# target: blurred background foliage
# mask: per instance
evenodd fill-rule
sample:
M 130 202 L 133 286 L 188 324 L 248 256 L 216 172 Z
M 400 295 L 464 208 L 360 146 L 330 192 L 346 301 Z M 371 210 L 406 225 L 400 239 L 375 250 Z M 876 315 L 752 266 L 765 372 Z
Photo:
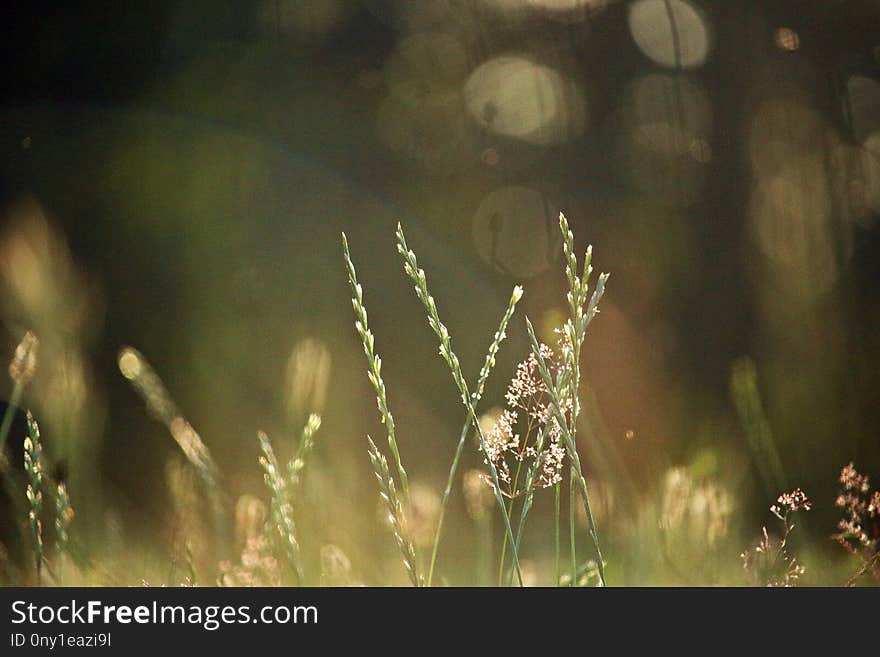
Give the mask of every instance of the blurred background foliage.
M 348 299 L 338 233 L 346 230 L 364 288 L 407 469 L 420 488 L 425 522 L 430 523 L 464 415 L 394 250 L 393 225 L 405 222 L 468 376 L 474 379 L 513 284 L 526 286 L 523 307 L 549 342 L 566 313 L 555 216 L 564 209 L 581 247 L 594 244 L 597 269 L 613 273 L 600 318 L 592 325 L 583 360 L 587 391 L 581 449 L 594 488 L 612 583 L 737 583 L 740 551 L 759 534 L 780 485 L 803 487 L 816 506 L 802 521 L 807 578 L 831 583 L 847 566 L 834 542 L 836 474 L 848 461 L 880 477 L 880 327 L 878 271 L 880 196 L 880 5 L 872 0 L 271 0 L 164 2 L 25 3 L 4 24 L 4 82 L 0 112 L 3 220 L 0 250 L 4 352 L 8 360 L 28 328 L 41 337 L 40 366 L 26 401 L 41 418 L 47 454 L 67 464 L 79 540 L 129 568 L 126 576 L 166 583 L 168 555 L 188 541 L 198 551 L 196 511 L 183 512 L 187 475 L 176 446 L 119 374 L 115 358 L 123 344 L 143 352 L 217 460 L 230 499 L 264 497 L 255 431 L 266 429 L 286 460 L 310 411 L 324 416 L 299 513 L 306 561 L 348 560 L 357 581 L 404 582 L 391 539 L 381 524 L 364 434 L 381 434 Z M 457 491 L 439 566 L 450 583 L 481 583 L 485 545 L 501 536 Z M 549 494 L 538 505 L 524 550 L 533 581 L 546 582 L 552 544 Z M 521 320 L 515 320 L 484 398 L 484 410 L 503 405 L 506 384 L 528 347 Z M 476 449 L 470 449 L 465 466 L 482 466 Z

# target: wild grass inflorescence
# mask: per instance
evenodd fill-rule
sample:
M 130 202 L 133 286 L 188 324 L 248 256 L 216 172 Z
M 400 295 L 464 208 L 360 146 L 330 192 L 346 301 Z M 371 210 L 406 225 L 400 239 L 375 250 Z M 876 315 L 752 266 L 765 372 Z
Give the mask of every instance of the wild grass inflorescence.
M 466 414 L 443 494 L 426 579 L 420 575 L 419 559 L 408 533 L 406 515 L 411 512 L 408 479 L 401 458 L 373 334 L 369 328 L 363 294 L 344 233 L 342 241 L 358 331 L 368 363 L 368 377 L 375 391 L 381 419 L 386 426 L 388 442 L 397 471 L 400 493 L 383 454 L 370 439 L 370 457 L 411 582 L 415 585 L 432 584 L 446 510 L 467 436 L 474 431 L 488 471 L 484 478 L 500 511 L 504 527 L 504 540 L 499 566 L 499 584 L 503 581 L 506 548 L 510 547 L 513 572 L 522 586 L 523 578 L 519 557 L 523 530 L 535 488 L 556 486 L 556 512 L 558 528 L 560 475 L 567 455 L 570 463 L 572 497 L 582 497 L 596 554 L 600 584 L 605 585 L 604 566 L 575 438 L 579 409 L 580 355 L 589 322 L 595 317 L 608 275 L 600 275 L 594 293 L 589 297 L 589 284 L 591 249 L 587 249 L 583 275 L 579 274 L 577 259 L 573 252 L 573 236 L 564 215 L 560 215 L 569 287 L 568 298 L 571 316 L 560 333 L 561 356 L 557 358 L 549 347 L 538 342 L 530 322 L 526 321 L 532 342 L 532 353 L 520 366 L 508 390 L 509 408 L 491 431 L 485 432 L 475 412 L 512 316 L 524 290 L 516 285 L 472 392 L 452 345 L 452 337 L 441 319 L 424 270 L 420 268 L 415 252 L 409 247 L 401 224 L 396 227 L 397 249 L 417 297 L 426 312 L 428 325 L 438 339 L 440 356 L 447 365 Z M 577 581 L 578 569 L 575 551 L 575 525 L 573 511 L 570 524 L 572 552 L 572 583 Z M 529 427 L 523 442 L 514 428 L 520 410 L 528 416 Z M 512 519 L 514 502 L 519 497 L 524 497 L 516 533 Z M 514 476 L 506 458 L 511 455 L 518 465 Z M 525 468 L 526 480 L 521 491 L 518 483 Z M 529 444 L 533 427 L 536 431 L 534 441 Z
M 286 471 L 282 469 L 277 459 L 270 439 L 264 431 L 257 432 L 262 454 L 258 460 L 264 472 L 264 481 L 270 493 L 270 518 L 271 532 L 279 547 L 279 551 L 285 555 L 288 566 L 298 584 L 304 584 L 306 580 L 298 535 L 294 515 L 294 506 L 308 454 L 314 448 L 315 436 L 321 425 L 321 416 L 313 413 L 309 417 L 303 429 L 300 443 L 296 452 L 287 465 Z
M 302 482 L 302 472 L 305 467 L 307 459 L 314 447 L 315 441 L 315 435 L 321 426 L 322 420 L 319 414 L 311 413 L 302 431 L 302 435 L 298 449 L 295 455 L 288 463 L 288 485 L 293 497 Z
M 43 480 L 42 447 L 39 426 L 29 411 L 27 415 L 28 435 L 24 441 L 24 468 L 28 478 L 26 493 L 30 508 L 28 515 L 31 534 L 34 562 L 38 584 L 41 579 L 43 562 L 42 513 L 43 493 L 42 488 Z
M 564 214 L 560 214 L 559 223 L 563 238 L 563 246 L 569 290 L 566 296 L 568 303 L 570 315 L 563 327 L 563 354 L 568 366 L 558 371 L 555 378 L 530 321 L 526 319 L 527 327 L 534 355 L 550 401 L 549 407 L 559 426 L 570 460 L 570 498 L 574 503 L 576 486 L 582 499 L 590 534 L 596 554 L 599 579 L 601 586 L 606 585 L 603 557 L 589 499 L 589 493 L 581 465 L 576 442 L 577 425 L 580 409 L 579 393 L 580 379 L 580 356 L 588 326 L 599 311 L 598 304 L 603 296 L 609 274 L 599 274 L 593 294 L 589 295 L 589 278 L 592 271 L 592 246 L 588 247 L 584 256 L 583 273 L 579 275 L 579 266 L 574 250 L 574 238 Z M 575 556 L 575 525 L 573 513 L 571 508 L 569 525 L 572 562 L 571 581 L 577 581 L 577 564 Z
M 880 582 L 880 490 L 871 491 L 870 481 L 868 477 L 859 473 L 852 462 L 840 470 L 839 481 L 842 488 L 834 504 L 846 514 L 838 523 L 839 531 L 832 536 L 844 548 L 860 560 L 862 566 L 847 581 L 848 586 L 853 585 L 866 574 L 871 574 L 875 581 Z
M 34 377 L 37 365 L 37 349 L 39 342 L 34 333 L 28 331 L 18 345 L 8 368 L 9 375 L 13 382 L 13 394 L 0 425 L 0 482 L 15 514 L 25 513 L 27 520 L 25 531 L 29 534 L 30 552 L 35 580 L 38 585 L 44 581 L 44 571 L 55 585 L 64 584 L 64 564 L 71 552 L 70 529 L 74 514 L 65 482 L 47 473 L 56 471 L 44 453 L 40 426 L 30 411 L 25 410 L 26 434 L 12 436 L 23 442 L 22 462 L 24 478 L 14 464 L 9 463 L 2 449 L 14 425 L 12 418 L 19 408 L 24 390 Z M 13 584 L 20 584 L 29 580 L 10 559 L 5 547 L 0 543 L 0 566 L 3 572 L 0 580 Z M 45 546 L 44 520 L 47 513 L 45 500 L 54 501 L 54 505 L 48 510 L 50 529 L 54 529 L 54 552 L 47 557 Z M 18 497 L 23 487 L 27 506 L 22 508 Z M 51 517 L 54 510 L 54 523 Z
M 270 440 L 265 432 L 259 431 L 258 438 L 262 454 L 259 461 L 264 471 L 264 480 L 271 494 L 270 513 L 275 537 L 286 556 L 288 564 L 299 584 L 304 583 L 304 574 L 300 549 L 293 513 L 293 506 L 290 488 L 292 483 L 286 480 L 280 467 Z
M 505 392 L 506 409 L 478 417 L 478 408 L 524 290 L 514 286 L 475 381 L 468 382 L 422 268 L 399 223 L 396 232 L 396 247 L 465 413 L 441 497 L 417 479 L 410 488 L 373 332 L 369 326 L 363 291 L 344 234 L 342 241 L 357 330 L 367 361 L 368 375 L 386 435 L 387 452 L 367 436 L 368 455 L 378 484 L 382 507 L 412 586 L 433 586 L 437 574 L 446 515 L 456 481 L 462 481 L 465 506 L 478 531 L 477 582 L 492 583 L 492 508 L 499 510 L 504 528 L 497 563 L 497 584 L 534 582 L 534 563 L 522 561 L 526 523 L 540 489 L 553 489 L 555 584 L 564 585 L 606 584 L 605 566 L 578 443 L 581 388 L 580 362 L 589 325 L 598 313 L 609 275 L 601 274 L 590 289 L 592 249 L 587 248 L 580 263 L 566 217 L 559 215 L 568 313 L 552 347 L 541 341 L 530 319 L 524 321 L 531 348 L 515 369 Z M 234 507 L 236 560 L 213 561 L 221 585 L 352 584 L 352 562 L 336 545 L 315 546 L 321 566 L 308 559 L 311 535 L 298 533 L 299 514 L 305 497 L 305 471 L 316 444 L 322 417 L 312 412 L 303 427 L 298 445 L 275 444 L 264 431 L 257 434 L 268 504 L 253 495 L 242 495 Z M 8 370 L 12 383 L 11 402 L 0 420 L 0 449 L 13 439 L 24 455 L 11 464 L 0 450 L 0 480 L 15 510 L 17 539 L 27 550 L 20 564 L 0 542 L 0 582 L 65 584 L 71 572 L 82 573 L 81 546 L 70 536 L 74 514 L 66 482 L 55 476 L 51 435 L 45 455 L 38 422 L 26 412 L 27 429 L 13 429 L 15 415 L 36 371 L 38 339 L 28 331 L 18 344 Z M 225 530 L 229 517 L 219 469 L 204 441 L 179 410 L 158 375 L 139 352 L 127 346 L 119 353 L 118 368 L 146 403 L 149 412 L 166 426 L 182 452 L 168 465 L 169 483 L 179 526 L 185 526 L 182 555 L 172 559 L 172 574 L 185 559 L 183 584 L 196 586 L 206 531 L 196 531 L 204 494 L 212 507 L 217 546 L 229 547 Z M 851 462 L 840 472 L 836 506 L 844 512 L 833 538 L 860 561 L 846 585 L 856 585 L 868 574 L 880 581 L 880 494 Z M 806 571 L 790 546 L 796 514 L 810 510 L 813 504 L 799 488 L 780 495 L 769 509 L 781 524 L 776 536 L 765 527 L 755 545 L 742 553 L 742 563 L 752 585 L 796 586 Z M 693 506 L 687 468 L 673 468 L 659 526 L 666 535 L 681 525 L 700 526 L 708 543 L 726 532 L 731 505 L 724 491 L 694 483 Z M 785 475 L 758 390 L 756 366 L 749 359 L 739 359 L 733 369 L 730 388 L 765 486 L 782 491 Z M 566 480 L 569 487 L 568 528 L 570 572 L 562 574 L 561 497 Z M 585 520 L 594 555 L 578 559 L 577 515 Z M 476 455 L 486 467 L 459 472 L 468 438 L 476 438 Z M 300 400 L 296 413 L 311 410 Z M 710 521 L 700 524 L 696 507 Z M 418 552 L 431 547 L 427 560 Z M 609 517 L 607 501 L 600 508 Z M 178 584 L 182 577 L 169 575 Z
M 467 413 L 447 478 L 447 482 L 443 494 L 433 543 L 428 576 L 428 585 L 431 585 L 443 528 L 444 518 L 466 440 L 474 424 L 471 414 Z M 522 296 L 522 288 L 516 286 L 512 293 L 507 308 L 491 343 L 473 393 L 474 404 L 479 403 L 489 376 L 495 364 L 497 355 L 501 344 L 506 337 L 507 327 Z
M 796 586 L 798 581 L 805 571 L 805 567 L 789 552 L 788 541 L 795 526 L 793 518 L 798 511 L 809 511 L 812 507 L 812 503 L 800 488 L 779 495 L 775 504 L 769 509 L 782 525 L 782 538 L 771 537 L 766 527 L 762 527 L 762 537 L 756 546 L 743 552 L 741 556 L 744 570 L 751 578 L 752 584 L 773 587 L 787 587 Z
M 484 453 L 488 453 L 489 449 L 474 407 L 474 401 L 463 375 L 458 358 L 452 348 L 451 337 L 447 329 L 440 319 L 434 299 L 428 290 L 426 276 L 423 270 L 419 268 L 415 253 L 408 249 L 402 227 L 398 223 L 397 232 L 397 248 L 404 260 L 404 270 L 414 284 L 416 294 L 427 312 L 429 325 L 440 341 L 439 353 L 449 367 L 451 375 L 460 395 L 461 400 L 476 431 L 481 449 Z M 507 539 L 514 544 L 513 557 L 514 569 L 522 585 L 522 575 L 517 552 L 515 546 L 509 512 L 502 497 L 500 481 L 496 466 L 491 459 L 487 461 L 490 473 L 495 497 L 502 514 Z M 522 294 L 522 289 L 516 286 L 512 298 L 517 302 Z
M 389 511 L 408 574 L 412 583 L 416 586 L 420 586 L 422 581 L 418 559 L 414 549 L 410 550 L 412 543 L 407 530 L 406 516 L 411 507 L 408 476 L 401 460 L 394 420 L 388 405 L 385 385 L 381 372 L 382 361 L 375 349 L 375 338 L 369 327 L 367 312 L 363 299 L 363 289 L 357 279 L 356 271 L 352 261 L 346 236 L 343 232 L 342 241 L 349 282 L 353 295 L 351 302 L 356 316 L 355 327 L 361 339 L 365 355 L 368 362 L 368 377 L 374 389 L 381 421 L 385 425 L 388 445 L 391 451 L 400 485 L 394 486 L 394 480 L 384 458 L 374 458 L 381 454 L 370 439 L 370 453 L 375 475 L 379 481 L 383 494 L 389 495 Z M 390 503 L 392 490 L 398 503 Z
M 199 434 L 183 416 L 160 378 L 143 355 L 137 350 L 131 347 L 125 347 L 120 350 L 118 357 L 118 369 L 143 399 L 149 412 L 166 426 L 169 432 L 201 479 L 208 497 L 212 512 L 215 537 L 220 544 L 226 544 L 228 532 L 224 496 L 219 479 L 219 470 L 208 448 Z
M 58 554 L 59 563 L 58 570 L 58 578 L 63 581 L 63 564 L 69 553 L 70 545 L 70 528 L 75 515 L 66 486 L 65 482 L 59 482 L 56 487 L 55 529 L 56 547 Z
M 424 584 L 418 568 L 418 558 L 406 524 L 407 520 L 392 476 L 386 458 L 369 436 L 367 436 L 369 457 L 380 488 L 380 496 L 385 505 L 388 515 L 388 521 L 391 527 L 397 544 L 403 558 L 404 566 L 411 583 L 418 588 Z
M 9 375 L 13 382 L 13 387 L 8 405 L 0 422 L 0 457 L 2 457 L 3 448 L 8 437 L 12 424 L 14 415 L 21 401 L 25 388 L 32 379 L 36 370 L 39 341 L 33 332 L 27 331 L 17 347 L 8 369 Z

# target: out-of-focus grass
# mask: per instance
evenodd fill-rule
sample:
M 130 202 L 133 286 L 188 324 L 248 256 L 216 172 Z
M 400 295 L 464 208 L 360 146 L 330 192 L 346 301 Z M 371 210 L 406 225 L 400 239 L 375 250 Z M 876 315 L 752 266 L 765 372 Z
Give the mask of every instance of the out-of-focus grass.
M 605 288 L 602 276 L 591 298 L 587 292 L 590 252 L 579 275 L 573 236 L 562 218 L 570 316 L 562 330 L 560 364 L 551 369 L 532 323 L 527 325 L 534 365 L 546 397 L 541 422 L 552 422 L 570 460 L 572 495 L 534 494 L 535 477 L 546 456 L 540 439 L 530 453 L 517 443 L 517 459 L 534 458 L 520 491 L 514 478 L 505 498 L 489 441 L 498 415 L 483 398 L 485 387 L 522 291 L 516 287 L 472 393 L 426 280 L 398 225 L 398 247 L 439 346 L 467 414 L 460 441 L 449 440 L 443 456 L 454 464 L 442 487 L 445 464 L 417 458 L 407 474 L 402 461 L 421 449 L 434 448 L 430 434 L 400 441 L 389 409 L 398 389 L 385 385 L 360 286 L 345 245 L 358 328 L 393 459 L 391 464 L 372 441 L 348 454 L 342 462 L 374 467 L 382 499 L 370 482 L 347 484 L 345 469 L 326 457 L 342 448 L 328 429 L 342 426 L 329 414 L 325 422 L 307 410 L 321 406 L 329 395 L 328 357 L 310 345 L 308 358 L 295 348 L 286 371 L 293 379 L 295 405 L 281 404 L 272 441 L 264 432 L 243 451 L 251 457 L 231 466 L 214 459 L 209 442 L 186 419 L 171 390 L 140 353 L 128 347 L 119 352 L 118 367 L 146 403 L 147 413 L 166 427 L 178 451 L 169 453 L 165 478 L 142 492 L 167 510 L 149 525 L 161 531 L 139 533 L 122 521 L 126 500 L 88 499 L 96 481 L 79 488 L 67 469 L 78 467 L 84 455 L 71 459 L 29 415 L 26 436 L 9 431 L 2 469 L 6 507 L 14 512 L 4 529 L 0 574 L 5 584 L 342 585 L 405 583 L 482 585 L 495 582 L 494 568 L 506 569 L 505 550 L 510 550 L 510 580 L 521 584 L 775 585 L 868 583 L 877 572 L 880 517 L 880 494 L 851 465 L 840 474 L 838 499 L 805 498 L 800 491 L 786 493 L 781 462 L 762 400 L 756 364 L 740 360 L 732 370 L 731 392 L 765 487 L 780 495 L 756 493 L 768 511 L 756 520 L 743 512 L 751 484 L 745 456 L 722 453 L 707 432 L 706 447 L 684 462 L 656 469 L 658 476 L 636 481 L 623 471 L 595 469 L 593 458 L 600 423 L 588 408 L 579 414 L 580 350 Z M 69 352 L 53 350 L 35 356 L 33 335 L 25 334 L 9 369 L 20 395 L 49 418 L 48 426 L 64 426 L 57 406 L 40 403 L 41 379 L 69 361 Z M 57 288 L 57 271 L 34 269 L 31 273 L 42 287 L 34 293 L 25 284 L 20 317 L 45 328 L 50 346 L 59 324 L 35 312 L 40 295 Z M 843 518 L 839 527 L 810 522 L 816 507 L 838 508 Z M 570 540 L 560 548 L 559 524 L 570 516 Z M 570 553 L 572 566 L 560 575 L 560 550 Z M 14 443 L 24 447 L 21 465 L 10 460 Z M 261 468 L 266 488 L 249 488 L 245 482 L 259 478 Z M 302 430 L 289 429 L 297 412 L 304 413 Z M 66 260 L 63 281 L 73 279 Z M 405 566 L 394 553 L 393 535 Z M 388 522 L 392 532 L 375 531 Z M 831 485 L 838 472 L 829 466 Z M 488 413 L 474 408 L 481 400 Z M 595 388 L 603 383 L 585 378 Z

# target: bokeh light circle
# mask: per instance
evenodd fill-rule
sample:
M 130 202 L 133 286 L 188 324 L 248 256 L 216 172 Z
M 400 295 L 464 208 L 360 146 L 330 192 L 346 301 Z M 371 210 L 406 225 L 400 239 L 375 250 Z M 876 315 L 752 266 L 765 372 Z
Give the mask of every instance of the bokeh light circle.
M 478 66 L 470 75 L 464 85 L 464 98 L 467 109 L 473 120 L 487 131 L 536 145 L 552 145 L 561 143 L 581 134 L 585 128 L 586 108 L 584 96 L 576 84 L 551 67 L 533 61 L 525 56 L 506 55 L 494 58 Z
M 685 0 L 638 0 L 629 7 L 628 22 L 630 31 L 636 44 L 643 53 L 654 62 L 667 68 L 686 69 L 698 67 L 706 61 L 711 48 L 711 35 L 708 20 L 704 14 Z
M 798 33 L 789 28 L 783 27 L 778 29 L 777 29 L 774 35 L 774 42 L 779 49 L 786 51 L 793 52 L 799 49 L 800 45 L 800 39 Z
M 529 187 L 511 186 L 495 190 L 485 197 L 476 211 L 473 221 L 473 236 L 477 250 L 483 259 L 494 268 L 517 279 L 532 277 L 548 269 L 558 256 L 561 246 L 558 228 L 558 208 L 540 191 Z

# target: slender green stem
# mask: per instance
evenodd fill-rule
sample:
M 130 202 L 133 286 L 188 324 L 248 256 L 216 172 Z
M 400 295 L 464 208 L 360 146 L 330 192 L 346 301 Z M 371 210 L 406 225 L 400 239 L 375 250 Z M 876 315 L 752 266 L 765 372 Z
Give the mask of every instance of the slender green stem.
M 555 500 L 554 513 L 555 535 L 555 578 L 556 586 L 558 586 L 561 578 L 560 545 L 560 509 L 561 485 L 558 481 L 555 485 Z
M 582 496 L 589 527 L 589 531 L 597 556 L 597 566 L 601 585 L 605 587 L 604 565 L 594 521 L 589 502 L 589 495 L 582 469 L 579 456 L 572 439 L 565 416 L 562 391 L 568 383 L 566 377 L 562 377 L 558 382 L 554 383 L 546 360 L 540 352 L 539 344 L 536 337 L 531 322 L 526 318 L 527 328 L 537 362 L 539 370 L 547 388 L 550 399 L 549 408 L 559 424 L 573 468 L 572 472 Z M 597 287 L 597 293 L 601 291 Z
M 521 459 L 518 463 L 510 491 L 511 495 L 508 505 L 508 516 L 512 515 L 515 502 L 515 498 L 518 485 L 521 474 L 523 461 Z M 503 542 L 499 566 L 499 586 L 502 586 L 504 568 L 506 561 L 506 556 L 507 536 L 505 535 Z M 519 547 L 520 536 L 518 531 L 516 538 L 516 547 Z M 511 577 L 512 580 L 512 572 Z
M 355 268 L 351 258 L 347 238 L 343 232 L 342 240 L 349 281 L 353 294 L 352 303 L 356 316 L 355 327 L 362 340 L 364 351 L 367 358 L 369 367 L 368 376 L 375 390 L 382 421 L 386 426 L 387 437 L 399 478 L 403 503 L 409 512 L 410 505 L 409 483 L 407 474 L 403 466 L 396 437 L 395 423 L 388 406 L 385 386 L 381 374 L 381 359 L 375 351 L 375 338 L 369 327 L 367 313 L 363 300 L 363 288 L 358 282 Z
M 523 501 L 516 536 L 516 547 L 518 551 L 522 548 L 522 540 L 526 518 L 533 504 L 535 482 L 538 477 L 538 473 L 542 465 L 542 459 L 543 447 L 549 428 L 547 424 L 539 431 L 536 439 L 535 448 L 536 457 L 529 469 L 526 487 L 523 497 Z
M 369 456 L 374 469 L 374 473 L 380 486 L 380 495 L 386 505 L 389 515 L 389 519 L 395 539 L 403 557 L 404 565 L 414 587 L 421 587 L 423 582 L 417 567 L 417 554 L 405 528 L 402 508 L 391 473 L 388 467 L 387 460 L 369 436 L 367 436 L 369 447 Z
M 305 583 L 301 554 L 293 512 L 290 491 L 290 484 L 285 478 L 281 470 L 268 435 L 260 430 L 258 437 L 262 453 L 259 461 L 264 471 L 264 481 L 271 494 L 271 514 L 279 543 L 282 547 L 291 570 L 296 577 L 297 584 L 301 586 Z
M 465 420 L 448 475 L 446 485 L 443 494 L 433 544 L 426 585 L 431 587 L 448 502 L 454 485 L 455 478 L 466 441 L 472 426 L 471 416 L 469 414 Z M 520 288 L 515 288 L 512 294 L 505 313 L 502 318 L 489 349 L 478 379 L 474 394 L 474 405 L 478 404 L 482 396 L 486 382 L 495 363 L 496 356 L 505 337 L 507 326 L 514 313 L 522 292 Z
M 398 224 L 397 230 L 398 250 L 404 261 L 404 270 L 414 284 L 416 293 L 427 312 L 429 325 L 440 341 L 439 353 L 448 366 L 461 398 L 479 438 L 480 447 L 484 454 L 488 454 L 486 440 L 477 418 L 472 396 L 463 375 L 458 358 L 452 349 L 451 338 L 447 328 L 440 320 L 435 301 L 428 290 L 425 272 L 419 268 L 415 253 L 407 248 L 402 226 Z M 493 483 L 493 493 L 503 518 L 506 533 L 513 548 L 513 562 L 521 586 L 523 582 L 520 566 L 509 515 L 502 494 L 496 466 L 491 459 L 486 459 Z M 518 286 L 513 289 L 517 300 L 522 296 L 522 289 Z
M 153 416 L 163 423 L 202 481 L 211 508 L 213 524 L 217 545 L 225 546 L 229 545 L 229 534 L 228 517 L 224 491 L 220 483 L 220 472 L 208 448 L 198 433 L 181 413 L 161 379 L 143 355 L 133 347 L 125 346 L 120 350 L 117 363 L 121 374 L 127 379 L 135 390 L 142 398 Z
M 432 549 L 426 583 L 428 587 L 432 586 L 433 576 L 435 568 L 442 530 L 449 498 L 451 494 L 454 483 L 455 477 L 469 432 L 471 428 L 471 421 L 469 416 L 463 426 L 447 479 L 446 486 L 442 496 L 440 509 Z
M 298 489 L 302 482 L 302 472 L 305 466 L 307 458 L 314 447 L 314 438 L 322 423 L 322 419 L 319 414 L 311 413 L 302 431 L 300 442 L 296 454 L 288 463 L 288 483 L 291 494 L 291 498 L 294 498 Z
M 577 501 L 577 493 L 575 485 L 575 475 L 573 466 L 570 470 L 569 487 L 570 491 L 569 510 L 570 549 L 570 557 L 571 577 L 570 586 L 573 587 L 577 586 L 577 559 L 576 550 L 575 517 L 575 508 Z
M 43 498 L 42 489 L 43 472 L 41 439 L 39 426 L 29 411 L 27 415 L 28 433 L 24 440 L 24 468 L 28 477 L 26 494 L 30 507 L 28 517 L 31 530 L 32 545 L 37 585 L 41 585 L 43 561 L 43 547 L 41 515 Z
M 357 279 L 356 270 L 351 259 L 347 238 L 343 232 L 342 241 L 349 282 L 353 293 L 352 304 L 356 317 L 355 327 L 361 338 L 363 347 L 369 366 L 368 377 L 375 391 L 381 419 L 386 428 L 388 445 L 392 453 L 400 483 L 400 496 L 398 494 L 384 456 L 368 436 L 370 458 L 377 478 L 380 484 L 380 493 L 388 505 L 395 537 L 404 558 L 404 563 L 411 580 L 416 587 L 421 586 L 423 581 L 418 555 L 412 544 L 405 519 L 412 510 L 408 478 L 401 459 L 397 441 L 394 420 L 388 405 L 385 385 L 381 373 L 381 359 L 375 351 L 375 338 L 369 327 L 367 312 L 363 299 L 363 290 Z
M 497 582 L 497 586 L 499 587 L 503 586 L 504 578 L 504 567 L 506 563 L 506 549 L 508 543 L 506 533 L 503 539 L 502 546 L 499 559 L 498 565 Z

